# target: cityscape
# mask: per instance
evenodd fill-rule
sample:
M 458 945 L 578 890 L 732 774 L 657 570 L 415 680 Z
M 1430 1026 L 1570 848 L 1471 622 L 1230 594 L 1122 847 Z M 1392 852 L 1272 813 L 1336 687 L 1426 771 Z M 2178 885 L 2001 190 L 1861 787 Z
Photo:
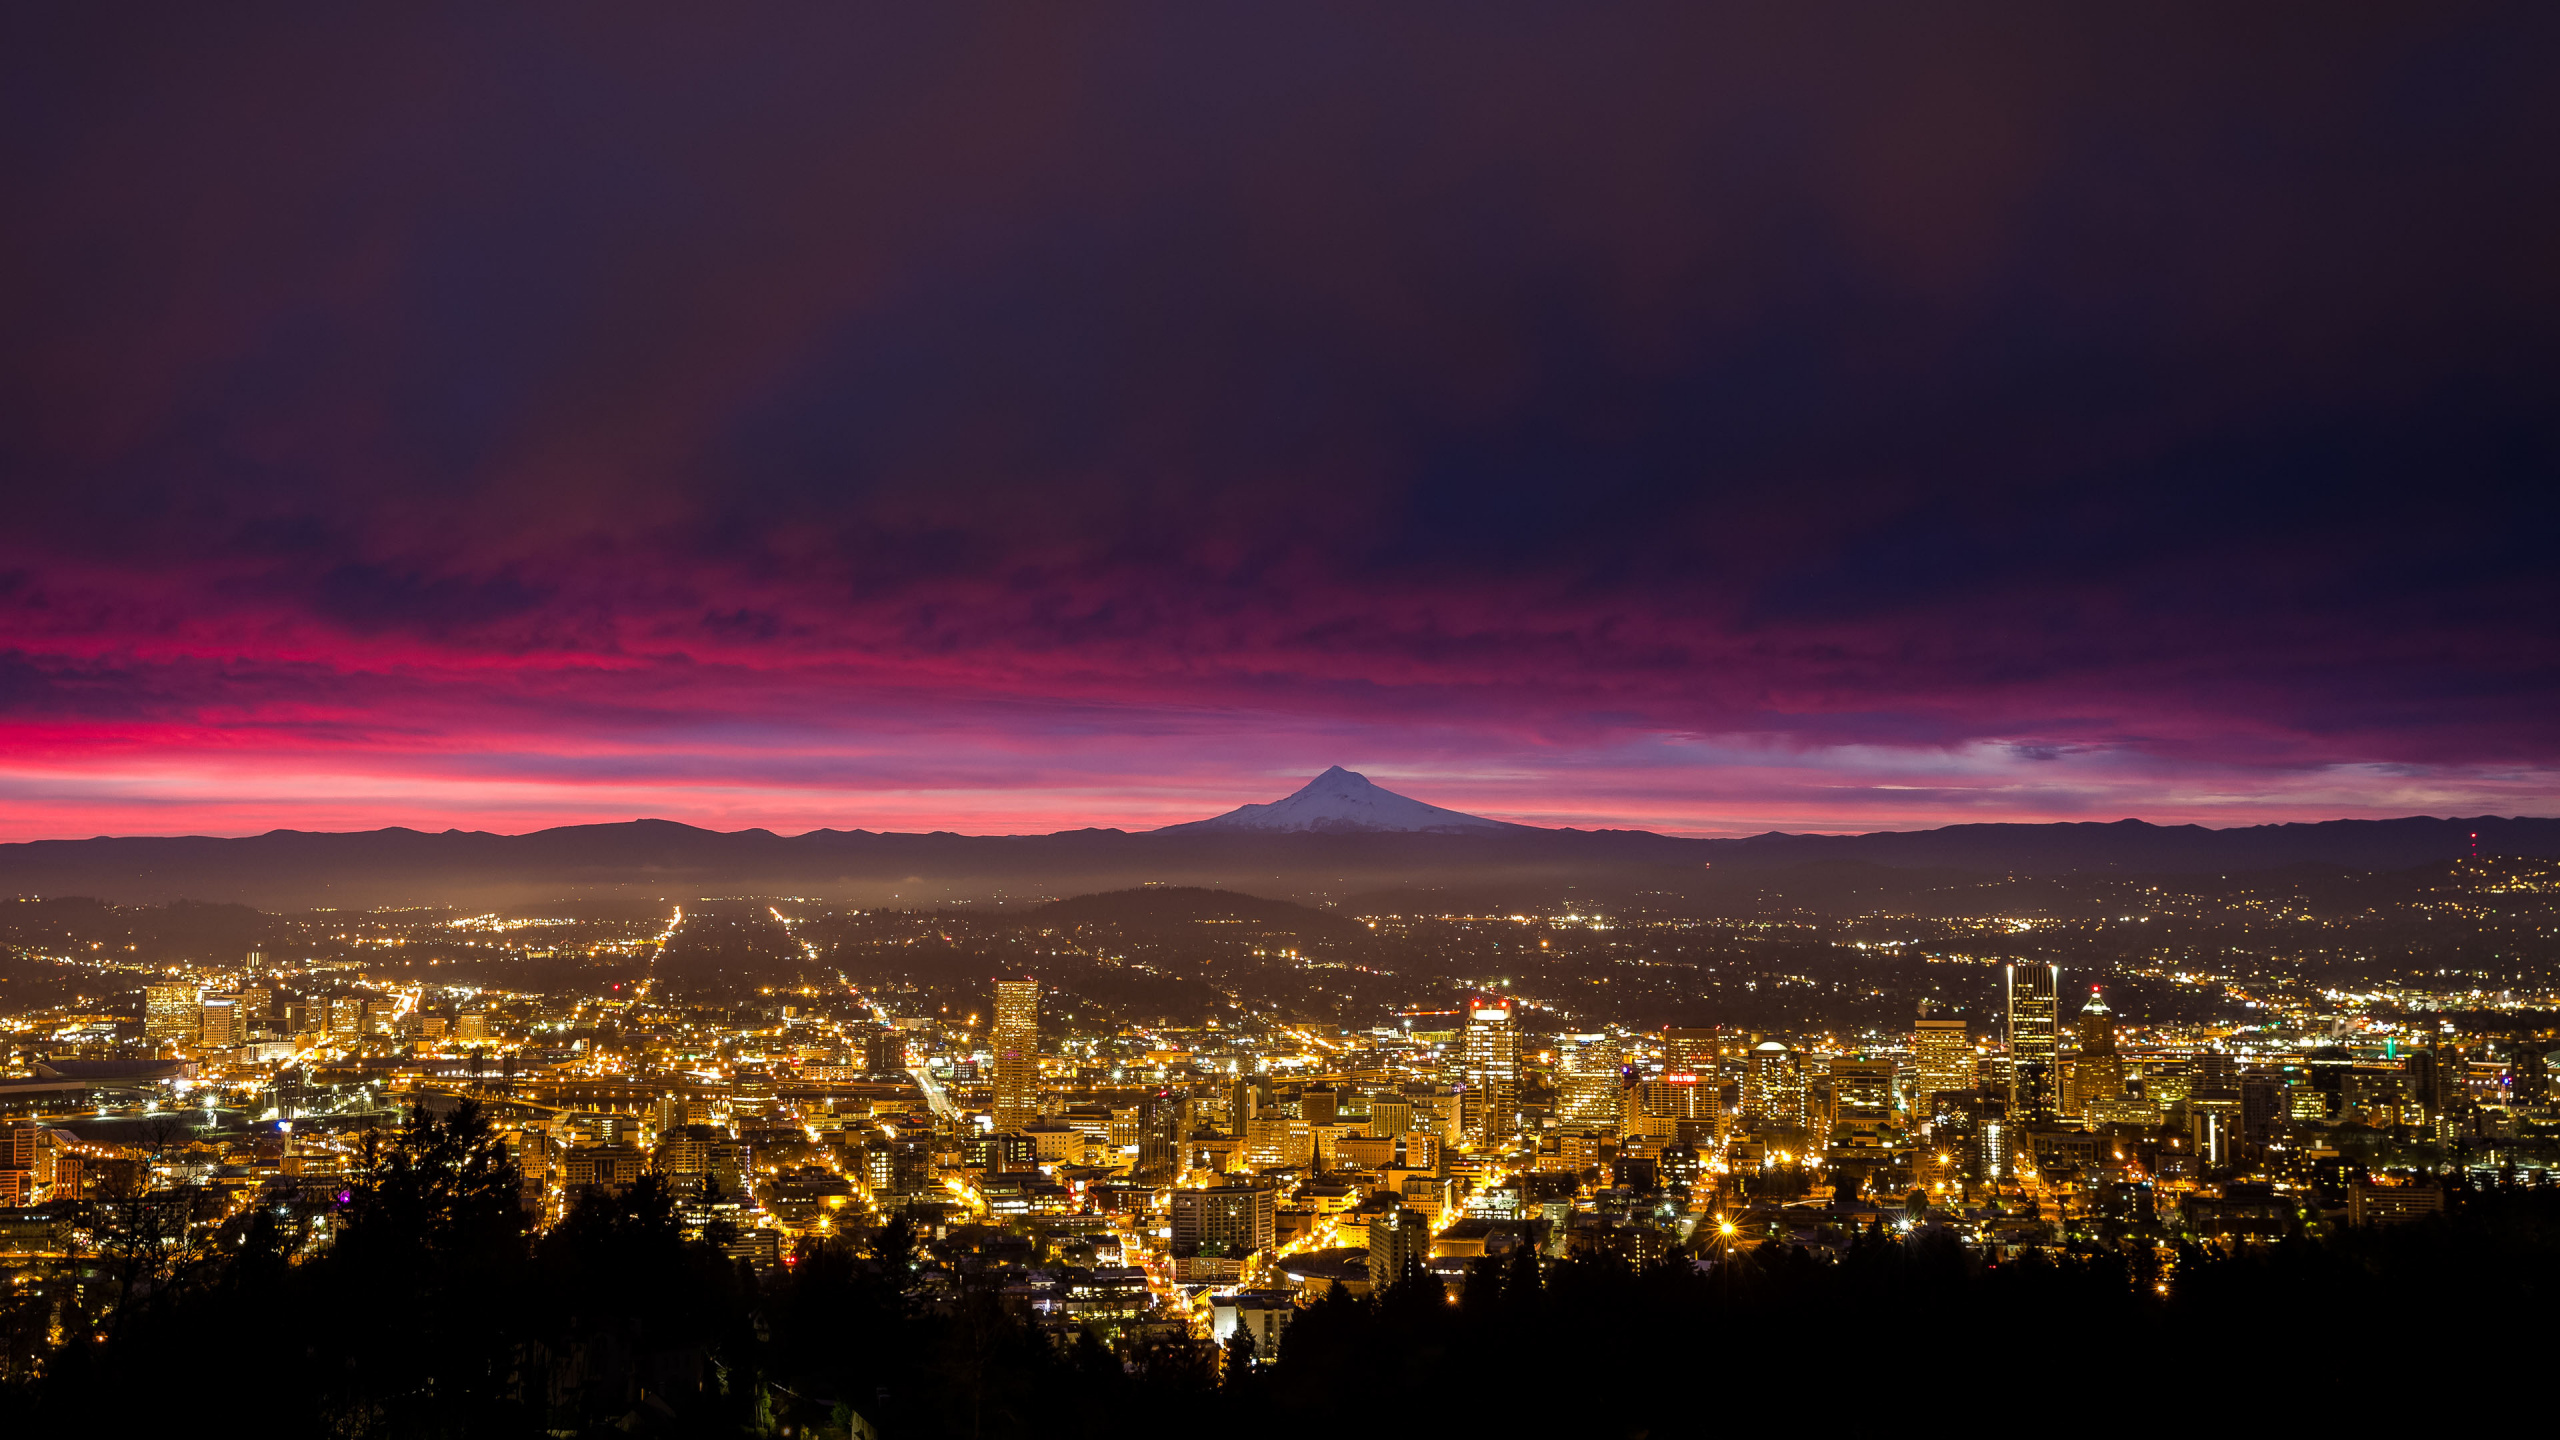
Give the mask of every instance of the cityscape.
M 2530 4 L 2131 7 L 1812 5 L 191 7 L 15 5 L 0 30 L 0 1438 L 251 1434 L 287 1440 L 1305 1440 L 1406 1432 L 1563 1440 L 1970 1429 L 2423 1433 L 2532 1424 L 2560 1269 L 2560 13 Z
M 1784 1263 L 1853 1267 L 1863 1247 L 1943 1253 L 1962 1275 L 2116 1263 L 2168 1313 L 2224 1257 L 2411 1227 L 2502 1196 L 2559 1196 L 2560 861 L 2467 857 L 2395 874 L 1959 884 L 1882 910 L 1765 890 L 1747 913 L 1657 892 L 1492 913 L 1420 913 L 1411 891 L 1325 908 L 1163 885 L 1041 903 L 887 910 L 788 896 L 719 896 L 585 914 L 460 914 L 430 907 L 293 913 L 22 898 L 9 906 L 1 1229 L 12 1381 L 32 1383 L 122 1317 L 250 1261 L 314 1265 L 370 1222 L 366 1201 L 458 1126 L 483 1150 L 508 1221 L 538 1249 L 615 1217 L 657 1214 L 671 1244 L 718 1260 L 734 1306 L 842 1271 L 885 1285 L 898 1315 L 999 1315 L 1068 1363 L 1090 1353 L 1177 1410 L 1290 1377 L 1292 1325 L 1343 1328 L 1332 1307 L 1421 1294 L 1453 1314 L 1548 1275 L 1682 1273 L 1708 1288 L 1766 1284 Z M 928 1403 L 869 1356 L 787 1369 L 788 1345 L 767 1344 L 754 1397 L 655 1415 L 649 1361 L 589 1342 L 548 1348 L 537 1404 L 521 1358 L 484 1402 L 579 1425 L 639 1415 L 683 1428 L 755 1412 L 805 1433 L 851 1433 Z

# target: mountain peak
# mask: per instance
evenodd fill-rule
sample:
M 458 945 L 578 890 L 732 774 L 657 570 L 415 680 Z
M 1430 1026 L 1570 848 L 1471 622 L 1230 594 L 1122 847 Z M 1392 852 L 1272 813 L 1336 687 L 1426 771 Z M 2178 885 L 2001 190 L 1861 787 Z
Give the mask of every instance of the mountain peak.
M 1527 828 L 1430 805 L 1379 787 L 1362 774 L 1335 765 L 1286 798 L 1265 804 L 1248 804 L 1211 819 L 1164 827 L 1165 831 L 1484 833 Z

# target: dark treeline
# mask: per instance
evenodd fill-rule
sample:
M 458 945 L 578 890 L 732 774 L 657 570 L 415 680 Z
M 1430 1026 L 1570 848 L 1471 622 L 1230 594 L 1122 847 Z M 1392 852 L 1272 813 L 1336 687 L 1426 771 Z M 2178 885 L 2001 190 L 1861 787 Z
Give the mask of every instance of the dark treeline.
M 232 1219 L 200 1257 L 157 1274 L 115 1277 L 121 1300 L 5 1398 L 19 1434 L 165 1433 L 187 1406 L 235 1407 L 273 1436 L 498 1436 L 566 1433 L 845 1436 L 860 1417 L 884 1437 L 1101 1436 L 1206 1424 L 1240 1434 L 1312 1433 L 1347 1423 L 1475 1427 L 1479 1432 L 1648 1437 L 1702 1433 L 1740 1416 L 1902 1414 L 1924 1393 L 1983 1418 L 2087 1412 L 2096 1375 L 2192 1373 L 2197 1384 L 2365 1391 L 2459 1335 L 2512 1355 L 2537 1353 L 2560 1281 L 2560 1190 L 2471 1189 L 2451 1214 L 2419 1224 L 2235 1249 L 2041 1255 L 1988 1264 L 1943 1233 L 1860 1235 L 1835 1262 L 1772 1243 L 1713 1267 L 1682 1258 L 1640 1271 L 1607 1261 L 1482 1260 L 1456 1296 L 1419 1274 L 1371 1299 L 1337 1292 L 1300 1311 L 1273 1358 L 1182 1339 L 1116 1348 L 1087 1333 L 1060 1344 L 990 1289 L 916 1293 L 913 1234 L 897 1220 L 854 1241 L 805 1249 L 784 1273 L 765 1279 L 684 1235 L 673 1203 L 652 1180 L 620 1196 L 592 1193 L 558 1227 L 531 1234 L 518 1203 L 518 1177 L 479 1116 L 467 1107 L 442 1120 L 417 1114 L 381 1148 L 327 1247 L 296 1264 L 297 1225 L 267 1209 Z M 1947 1381 L 1911 1392 L 1914 1374 Z

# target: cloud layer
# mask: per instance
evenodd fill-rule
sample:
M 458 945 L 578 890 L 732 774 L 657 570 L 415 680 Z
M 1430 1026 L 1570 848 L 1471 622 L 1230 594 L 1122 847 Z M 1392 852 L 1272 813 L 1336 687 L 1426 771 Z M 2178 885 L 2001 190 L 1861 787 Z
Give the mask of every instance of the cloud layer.
M 2560 779 L 2555 601 L 2560 105 L 2546 79 L 2559 20 L 2542 11 L 2065 14 L 1653 10 L 1592 17 L 1475 6 L 1450 11 L 737 18 L 597 8 L 490 17 L 47 14 L 7 22 L 0 274 L 0 827 L 8 836 L 406 824 L 502 827 L 650 813 L 711 823 L 1020 829 L 1193 818 L 1347 762 L 1438 803 L 1536 821 L 1714 831 L 2129 815 L 2216 822 L 2551 807 Z

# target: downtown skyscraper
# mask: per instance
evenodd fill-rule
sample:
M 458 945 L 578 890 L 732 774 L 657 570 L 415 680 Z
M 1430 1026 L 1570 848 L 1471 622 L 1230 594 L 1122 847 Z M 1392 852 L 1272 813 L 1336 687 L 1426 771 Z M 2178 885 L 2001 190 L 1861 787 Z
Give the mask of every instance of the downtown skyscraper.
M 998 1132 L 1020 1130 L 1039 1115 L 1038 1049 L 1039 1045 L 1038 1005 L 1040 984 L 1034 979 L 995 981 L 994 1021 L 990 1040 L 994 1058 L 993 1126 Z
M 2059 965 L 2013 963 L 2007 966 L 2007 1034 L 2010 1077 L 2009 1115 L 2014 1122 L 2049 1123 L 2058 1113 L 2059 1030 L 2058 1017 Z
M 1518 1130 L 1518 1031 L 1510 999 L 1506 998 L 1480 998 L 1470 1003 L 1468 1023 L 1463 1035 L 1461 1126 L 1469 1142 L 1481 1145 L 1513 1135 Z

